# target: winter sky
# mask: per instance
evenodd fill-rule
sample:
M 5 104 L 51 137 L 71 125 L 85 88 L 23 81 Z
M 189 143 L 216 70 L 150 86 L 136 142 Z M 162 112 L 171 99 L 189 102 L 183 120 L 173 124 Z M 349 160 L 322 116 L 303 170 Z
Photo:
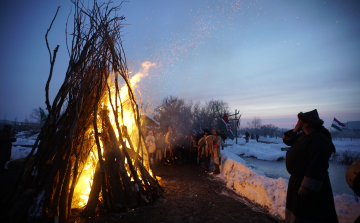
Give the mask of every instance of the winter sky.
M 242 126 L 258 115 L 263 123 L 271 123 L 281 127 L 292 127 L 297 121 L 296 115 L 301 111 L 305 112 L 317 108 L 321 117 L 325 122 L 325 126 L 330 127 L 333 117 L 343 122 L 360 120 L 360 1 L 332 0 L 271 1 L 265 0 L 250 1 L 232 0 L 130 0 L 124 4 L 119 14 L 126 16 L 125 25 L 123 29 L 123 43 L 130 73 L 138 72 L 143 62 L 148 61 L 156 64 L 142 80 L 139 89 L 144 101 L 148 101 L 155 106 L 165 97 L 171 95 L 184 99 L 204 103 L 212 99 L 221 99 L 228 102 L 232 111 L 238 109 L 242 115 Z M 45 107 L 45 87 L 50 67 L 49 56 L 45 42 L 45 35 L 58 6 L 62 7 L 48 37 L 51 50 L 60 45 L 55 66 L 54 76 L 50 86 L 50 96 L 52 100 L 63 82 L 68 61 L 65 39 L 65 26 L 72 4 L 66 0 L 15 0 L 1 0 L 0 5 L 0 119 L 23 121 L 35 107 Z

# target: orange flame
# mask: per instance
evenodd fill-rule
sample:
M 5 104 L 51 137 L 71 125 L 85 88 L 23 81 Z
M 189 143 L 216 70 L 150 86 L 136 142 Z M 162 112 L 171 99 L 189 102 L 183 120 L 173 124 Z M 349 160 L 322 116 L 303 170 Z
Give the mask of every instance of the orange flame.
M 73 201 L 72 208 L 81 208 L 85 206 L 88 200 L 91 189 L 91 184 L 92 184 L 98 158 L 96 150 L 96 145 L 91 152 L 83 169 L 79 176 L 78 182 L 75 188 Z M 115 120 L 115 115 L 117 115 L 120 126 L 126 126 L 130 136 L 136 127 L 133 110 L 128 106 L 123 106 L 123 123 L 121 117 L 121 107 L 118 108 L 118 114 L 114 114 L 113 109 L 110 103 L 108 98 L 105 98 L 102 103 L 102 107 L 106 108 L 110 111 L 109 115 L 111 124 L 115 130 L 117 129 Z M 149 69 L 157 65 L 148 61 L 142 63 L 142 68 L 132 77 L 130 79 L 131 88 L 134 89 L 138 87 L 138 84 L 142 78 L 148 76 Z M 115 87 L 113 82 L 111 78 L 109 78 L 108 83 L 110 87 L 111 96 L 110 95 L 113 106 L 115 106 L 115 100 L 117 100 L 117 104 L 120 104 L 119 98 L 115 98 Z M 125 85 L 120 88 L 120 97 L 123 104 L 128 98 L 128 86 Z M 138 169 L 137 172 L 140 181 L 144 182 L 141 177 L 141 173 Z M 94 138 L 93 131 L 90 131 L 89 137 Z M 119 138 L 118 131 L 114 131 L 118 140 Z M 101 140 L 100 142 L 101 149 L 103 153 L 103 146 Z M 127 146 L 129 146 L 129 142 L 125 139 Z M 131 160 L 132 164 L 134 164 L 136 160 Z M 153 173 L 149 172 L 151 176 L 154 177 Z M 130 176 L 130 172 L 128 169 L 128 176 Z M 101 127 L 99 126 L 99 130 L 101 133 Z M 134 181 L 133 176 L 130 181 Z M 126 158 L 125 165 L 128 161 Z M 135 148 L 136 152 L 138 148 Z

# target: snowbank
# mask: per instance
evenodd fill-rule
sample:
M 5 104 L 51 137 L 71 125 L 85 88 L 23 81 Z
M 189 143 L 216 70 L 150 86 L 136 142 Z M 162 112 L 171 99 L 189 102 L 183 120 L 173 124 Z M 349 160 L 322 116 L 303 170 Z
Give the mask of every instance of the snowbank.
M 288 181 L 282 178 L 274 179 L 268 178 L 260 171 L 251 170 L 243 159 L 236 154 L 243 154 L 246 156 L 254 156 L 266 160 L 274 160 L 285 155 L 285 152 L 279 153 L 274 146 L 271 144 L 258 145 L 261 143 L 250 142 L 243 146 L 234 144 L 221 151 L 222 155 L 222 162 L 220 178 L 226 181 L 227 186 L 232 189 L 236 190 L 239 194 L 260 205 L 270 212 L 269 213 L 282 219 L 285 219 L 285 210 L 287 187 Z M 344 193 L 343 195 L 336 195 L 334 198 L 336 211 L 340 222 L 354 222 L 360 213 L 360 204 L 356 202 L 355 197 Z M 276 155 L 272 155 L 273 151 Z
M 287 181 L 281 178 L 273 179 L 262 176 L 260 172 L 256 172 L 246 167 L 245 161 L 230 151 L 226 150 L 222 150 L 222 169 L 221 174 L 226 181 L 228 187 L 235 189 L 239 194 L 245 197 L 254 202 L 259 204 L 266 209 L 273 215 L 277 216 L 284 219 L 285 215 L 285 203 L 287 187 Z
M 346 194 L 342 194 L 344 195 L 338 195 L 334 196 L 335 206 L 339 222 L 351 222 L 351 223 L 355 221 L 358 216 L 360 216 L 360 206 L 358 202 L 356 200 L 354 196 Z

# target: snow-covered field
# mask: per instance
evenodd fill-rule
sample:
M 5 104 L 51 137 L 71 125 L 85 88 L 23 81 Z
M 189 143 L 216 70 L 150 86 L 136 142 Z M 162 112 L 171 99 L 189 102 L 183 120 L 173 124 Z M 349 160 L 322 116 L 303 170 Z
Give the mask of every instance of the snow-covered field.
M 17 140 L 13 144 L 11 158 L 10 160 L 13 160 L 21 158 L 25 158 L 30 152 L 32 148 L 19 146 L 22 145 L 34 145 L 37 138 L 38 134 L 33 135 L 29 137 L 28 134 L 30 133 L 26 132 L 21 132 L 16 135 Z
M 254 157 L 261 160 L 274 161 L 280 158 L 285 158 L 286 152 L 281 150 L 282 147 L 288 147 L 283 143 L 281 138 L 264 138 L 260 137 L 259 141 L 265 142 L 269 142 L 270 144 L 256 142 L 255 140 L 251 140 L 247 144 L 243 138 L 238 139 L 238 144 L 235 144 L 235 140 L 227 140 L 228 146 L 221 150 L 222 158 L 221 174 L 215 176 L 216 178 L 225 181 L 228 187 L 236 190 L 239 195 L 243 196 L 260 205 L 270 213 L 284 220 L 285 214 L 285 206 L 288 180 L 282 178 L 274 179 L 266 177 L 263 172 L 255 170 L 244 161 L 239 155 L 247 157 Z M 334 196 L 336 210 L 340 222 L 354 222 L 356 218 L 360 215 L 360 205 L 353 195 L 345 194 Z M 11 160 L 26 157 L 32 148 L 25 148 L 18 145 L 34 145 L 37 135 L 26 137 L 26 133 L 21 133 L 17 135 L 17 142 L 13 143 Z M 360 153 L 360 140 L 334 140 L 333 142 L 338 152 L 349 150 Z
M 269 211 L 273 215 L 278 217 L 284 220 L 285 214 L 285 206 L 288 180 L 282 178 L 274 179 L 266 177 L 261 171 L 253 170 L 239 155 L 250 157 L 255 157 L 263 160 L 274 161 L 280 158 L 285 158 L 286 152 L 281 150 L 282 147 L 288 147 L 282 141 L 282 139 L 272 139 L 260 138 L 259 141 L 264 141 L 271 142 L 271 144 L 259 143 L 254 140 L 250 140 L 249 143 L 244 144 L 244 139 L 238 139 L 238 145 L 233 141 L 229 140 L 225 143 L 231 144 L 221 151 L 222 158 L 221 174 L 216 176 L 227 183 L 227 186 L 237 191 L 237 193 L 260 205 Z M 340 222 L 354 222 L 360 214 L 360 204 L 353 195 L 345 194 L 334 196 L 336 211 Z M 334 143 L 337 151 L 351 150 L 356 152 L 360 152 L 360 140 L 345 140 L 339 141 L 335 140 Z

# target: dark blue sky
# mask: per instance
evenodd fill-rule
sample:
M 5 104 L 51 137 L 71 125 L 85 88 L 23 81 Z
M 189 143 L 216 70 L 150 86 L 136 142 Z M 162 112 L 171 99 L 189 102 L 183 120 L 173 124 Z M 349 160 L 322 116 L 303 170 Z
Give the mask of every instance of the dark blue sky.
M 167 95 L 172 95 L 189 100 L 205 102 L 214 99 L 222 99 L 229 102 L 232 109 L 240 109 L 244 124 L 257 115 L 266 123 L 272 123 L 282 127 L 291 127 L 296 121 L 296 114 L 317 108 L 327 127 L 334 117 L 343 122 L 360 120 L 359 82 L 360 78 L 360 1 L 267 1 L 263 0 L 251 1 L 230 0 L 186 1 L 161 0 L 151 1 L 139 0 L 125 2 L 120 13 L 126 17 L 123 40 L 130 72 L 136 73 L 145 60 L 157 64 L 140 83 L 139 88 L 144 101 L 148 101 L 154 105 Z M 49 57 L 45 42 L 45 33 L 59 5 L 61 9 L 49 37 L 50 46 L 52 51 L 59 43 L 60 47 L 55 66 L 55 72 L 51 84 L 51 97 L 54 97 L 63 81 L 68 60 L 65 42 L 65 23 L 71 7 L 70 1 L 20 0 L 15 1 L 3 0 L 0 4 L 0 90 L 0 118 L 24 120 L 30 113 L 33 108 L 40 106 L 45 107 L 45 85 L 50 68 Z

